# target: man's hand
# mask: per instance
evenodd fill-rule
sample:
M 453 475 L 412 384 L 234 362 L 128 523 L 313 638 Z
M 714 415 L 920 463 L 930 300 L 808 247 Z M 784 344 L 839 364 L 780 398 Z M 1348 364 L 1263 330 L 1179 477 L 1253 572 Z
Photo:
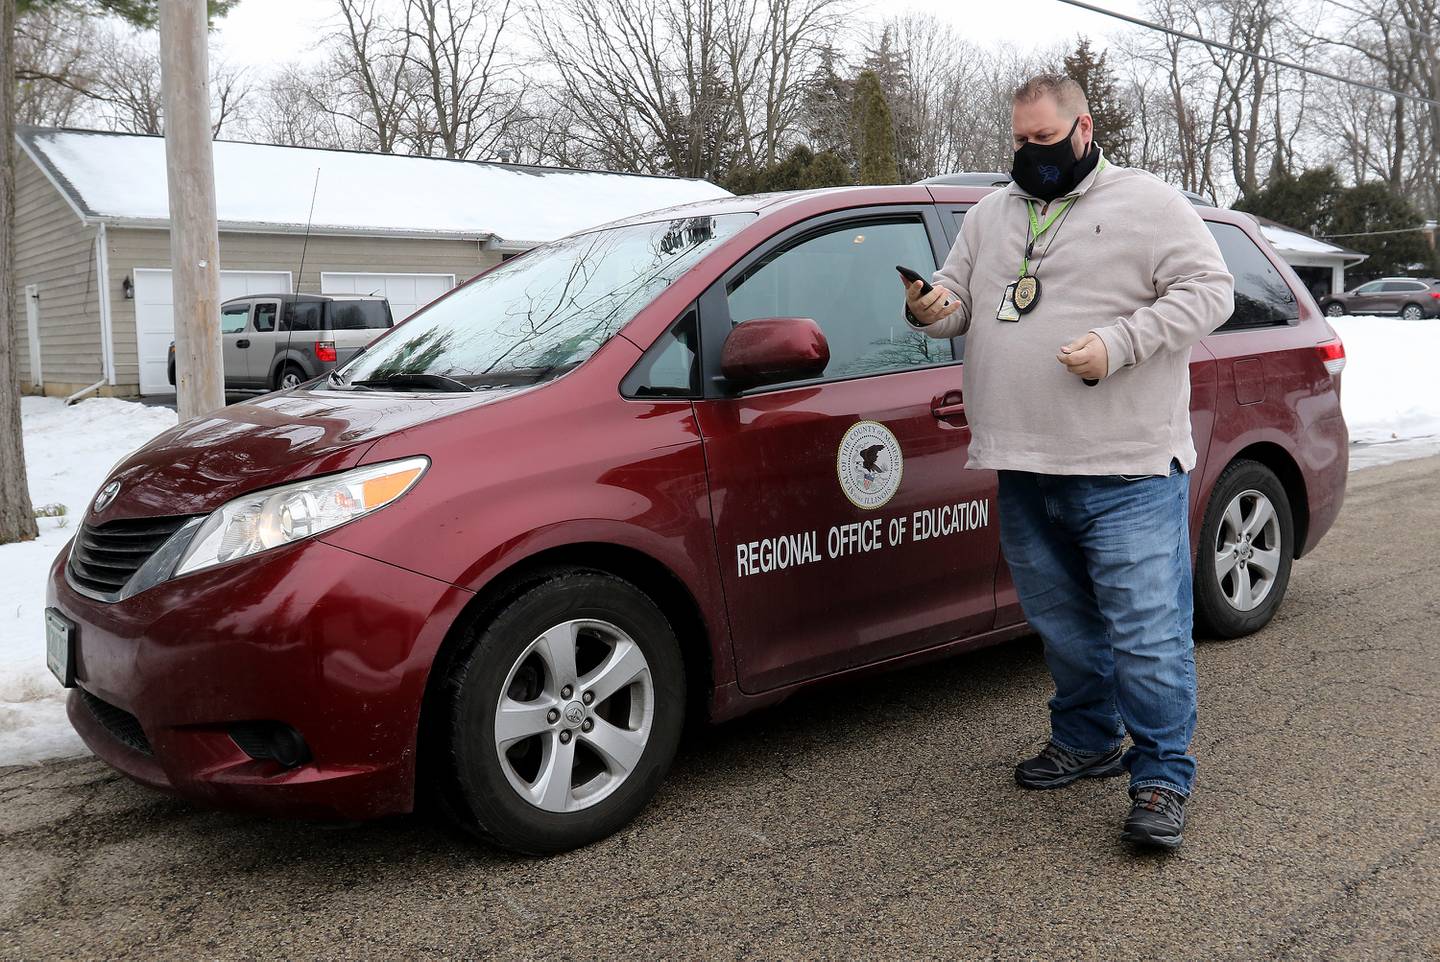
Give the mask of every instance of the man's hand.
M 928 325 L 949 316 L 957 311 L 960 306 L 959 298 L 944 287 L 934 285 L 930 293 L 922 296 L 920 292 L 924 283 L 918 280 L 906 285 L 906 300 L 910 311 L 921 324 Z
M 1091 332 L 1061 348 L 1056 358 L 1072 373 L 1083 378 L 1099 380 L 1108 374 L 1108 353 L 1104 343 L 1095 333 Z

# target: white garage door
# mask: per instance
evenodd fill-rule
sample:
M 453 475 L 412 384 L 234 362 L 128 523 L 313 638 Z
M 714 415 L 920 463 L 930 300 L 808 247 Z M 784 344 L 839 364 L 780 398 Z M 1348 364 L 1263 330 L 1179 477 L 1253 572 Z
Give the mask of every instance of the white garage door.
M 175 392 L 168 379 L 168 348 L 174 337 L 173 294 L 170 269 L 139 269 L 133 272 L 134 294 L 140 373 L 140 389 L 142 394 L 166 394 Z M 288 293 L 291 289 L 291 273 L 284 271 L 245 271 L 221 270 L 220 275 L 220 296 L 222 301 L 252 293 Z
M 455 274 L 395 273 L 363 273 L 321 272 L 321 293 L 328 294 L 352 293 L 384 295 L 389 301 L 393 318 L 397 323 L 455 286 Z

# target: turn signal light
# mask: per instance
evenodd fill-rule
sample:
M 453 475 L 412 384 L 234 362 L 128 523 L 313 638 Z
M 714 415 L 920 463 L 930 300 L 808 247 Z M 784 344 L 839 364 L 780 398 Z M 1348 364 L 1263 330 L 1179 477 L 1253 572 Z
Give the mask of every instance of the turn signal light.
M 334 342 L 324 341 L 315 342 L 314 351 L 316 359 L 322 362 L 335 362 L 337 359 L 337 355 Z
M 1332 376 L 1339 375 L 1346 365 L 1346 355 L 1342 341 L 1337 339 L 1317 345 L 1316 349 L 1326 369 Z

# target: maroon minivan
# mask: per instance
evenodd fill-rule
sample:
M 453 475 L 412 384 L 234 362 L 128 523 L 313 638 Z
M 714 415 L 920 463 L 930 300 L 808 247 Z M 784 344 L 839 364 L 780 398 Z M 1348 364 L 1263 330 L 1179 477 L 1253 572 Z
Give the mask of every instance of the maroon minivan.
M 911 185 L 730 198 L 660 211 L 559 240 L 502 264 L 411 316 L 330 377 L 181 423 L 117 465 L 51 572 L 46 634 L 52 668 L 71 691 L 69 718 L 95 753 L 137 781 L 204 801 L 292 814 L 362 818 L 409 811 L 423 788 L 471 832 L 522 852 L 549 853 L 594 841 L 628 822 L 651 798 L 673 758 L 688 704 L 713 721 L 731 718 L 824 679 L 907 664 L 1014 637 L 1027 630 L 998 545 L 994 473 L 965 470 L 964 339 L 932 340 L 905 325 L 896 264 L 933 269 L 984 189 Z M 1197 614 L 1204 632 L 1229 638 L 1259 629 L 1281 604 L 1292 564 L 1330 528 L 1344 497 L 1348 443 L 1337 392 L 1344 351 L 1309 295 L 1244 214 L 1202 209 L 1236 278 L 1235 316 L 1192 352 L 1194 436 L 1200 456 L 1192 484 Z

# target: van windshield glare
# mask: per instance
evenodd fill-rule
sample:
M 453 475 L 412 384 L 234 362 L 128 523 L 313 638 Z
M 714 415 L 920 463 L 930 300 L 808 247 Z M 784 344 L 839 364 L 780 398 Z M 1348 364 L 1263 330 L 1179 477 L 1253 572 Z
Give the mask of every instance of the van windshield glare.
M 328 386 L 341 387 L 363 381 L 372 388 L 389 380 L 413 386 L 417 381 L 396 379 L 397 375 L 439 375 L 477 389 L 535 384 L 556 377 L 579 365 L 701 257 L 755 218 L 753 213 L 731 213 L 623 226 L 560 239 L 504 264 L 422 310 L 340 370 Z

